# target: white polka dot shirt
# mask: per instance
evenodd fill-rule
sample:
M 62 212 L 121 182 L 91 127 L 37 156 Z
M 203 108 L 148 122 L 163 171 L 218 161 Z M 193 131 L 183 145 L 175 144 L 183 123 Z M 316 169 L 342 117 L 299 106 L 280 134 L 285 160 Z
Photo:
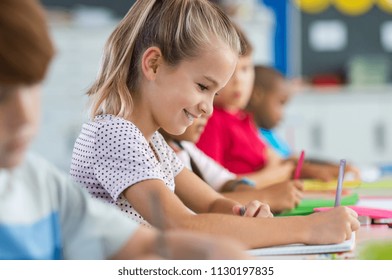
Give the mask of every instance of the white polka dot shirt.
M 159 133 L 155 132 L 151 140 L 151 146 L 140 131 L 133 123 L 122 118 L 111 115 L 99 115 L 91 122 L 85 123 L 74 147 L 70 173 L 74 180 L 86 188 L 93 197 L 97 198 L 116 205 L 131 218 L 141 224 L 149 225 L 132 207 L 122 194 L 124 190 L 141 181 L 152 179 L 162 180 L 173 193 L 175 188 L 174 177 L 183 169 L 183 165 Z

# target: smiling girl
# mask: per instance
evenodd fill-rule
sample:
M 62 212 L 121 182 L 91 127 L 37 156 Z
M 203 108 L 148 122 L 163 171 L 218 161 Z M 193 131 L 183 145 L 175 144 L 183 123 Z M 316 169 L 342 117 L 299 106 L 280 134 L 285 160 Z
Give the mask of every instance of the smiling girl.
M 90 90 L 92 121 L 84 125 L 74 148 L 71 170 L 72 177 L 81 184 L 94 196 L 116 205 L 131 218 L 143 224 L 150 224 L 164 229 L 181 228 L 233 237 L 252 247 L 268 246 L 298 242 L 305 243 L 331 243 L 340 242 L 350 237 L 352 232 L 359 227 L 355 212 L 341 206 L 328 212 L 302 217 L 272 218 L 268 205 L 253 201 L 245 205 L 245 214 L 241 216 L 241 204 L 225 198 L 216 192 L 182 164 L 157 130 L 161 128 L 171 134 L 181 134 L 195 119 L 212 113 L 212 105 L 215 94 L 224 87 L 234 72 L 241 49 L 241 42 L 235 29 L 225 14 L 208 0 L 168 0 L 162 1 L 144 0 L 136 2 L 111 35 L 106 45 L 101 71 Z

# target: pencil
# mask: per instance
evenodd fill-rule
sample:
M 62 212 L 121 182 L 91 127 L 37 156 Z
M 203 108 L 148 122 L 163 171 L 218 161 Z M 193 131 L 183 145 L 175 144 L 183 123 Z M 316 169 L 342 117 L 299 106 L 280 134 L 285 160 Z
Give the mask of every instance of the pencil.
M 338 178 L 337 187 L 336 192 L 334 208 L 340 206 L 342 192 L 342 188 L 344 175 L 345 170 L 346 160 L 342 159 L 340 162 Z
M 240 215 L 243 216 L 244 216 L 244 215 L 246 211 L 246 207 L 244 206 L 243 205 L 240 209 Z
M 300 175 L 302 167 L 304 160 L 304 154 L 305 156 L 304 150 L 302 150 L 299 158 L 297 164 L 294 175 L 294 179 L 296 179 L 296 180 L 300 178 Z

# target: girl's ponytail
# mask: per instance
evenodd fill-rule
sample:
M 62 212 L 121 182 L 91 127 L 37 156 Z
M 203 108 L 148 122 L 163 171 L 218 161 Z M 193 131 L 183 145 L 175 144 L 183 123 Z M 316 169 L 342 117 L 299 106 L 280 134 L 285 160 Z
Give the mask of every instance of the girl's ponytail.
M 120 116 L 125 116 L 127 112 L 131 111 L 133 107 L 132 96 L 128 87 L 128 77 L 129 65 L 131 65 L 131 59 L 134 58 L 133 52 L 134 52 L 136 41 L 148 17 L 156 2 L 162 2 L 159 0 L 138 0 L 132 7 L 120 22 L 110 36 L 105 46 L 101 67 L 96 81 L 88 91 L 88 95 L 93 96 L 90 113 L 92 118 L 99 114 L 111 113 L 116 112 Z

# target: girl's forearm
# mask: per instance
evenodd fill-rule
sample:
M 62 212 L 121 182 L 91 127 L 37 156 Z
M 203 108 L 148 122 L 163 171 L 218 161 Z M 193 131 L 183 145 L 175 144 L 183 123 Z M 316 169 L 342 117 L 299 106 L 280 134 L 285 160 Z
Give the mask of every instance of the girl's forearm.
M 252 218 L 229 215 L 209 214 L 194 215 L 182 220 L 178 225 L 180 228 L 204 232 L 216 235 L 226 236 L 237 240 L 243 243 L 249 248 L 254 248 L 297 243 L 306 243 L 306 233 L 307 227 L 303 217 L 299 217 L 259 218 Z

